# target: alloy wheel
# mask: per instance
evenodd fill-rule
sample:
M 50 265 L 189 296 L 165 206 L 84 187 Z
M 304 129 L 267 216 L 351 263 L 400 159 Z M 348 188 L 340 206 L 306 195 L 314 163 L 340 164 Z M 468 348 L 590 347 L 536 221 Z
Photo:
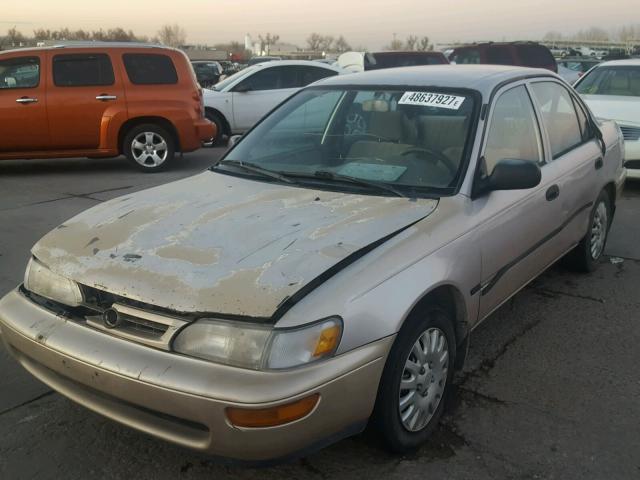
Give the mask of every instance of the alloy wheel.
M 590 251 L 592 258 L 595 260 L 599 258 L 603 251 L 606 239 L 608 227 L 608 217 L 607 208 L 604 202 L 600 202 L 597 207 L 594 214 L 591 228 Z
M 164 138 L 157 133 L 148 131 L 142 132 L 135 137 L 131 145 L 131 149 L 134 160 L 143 167 L 152 168 L 160 166 L 167 159 L 168 153 L 168 145 Z

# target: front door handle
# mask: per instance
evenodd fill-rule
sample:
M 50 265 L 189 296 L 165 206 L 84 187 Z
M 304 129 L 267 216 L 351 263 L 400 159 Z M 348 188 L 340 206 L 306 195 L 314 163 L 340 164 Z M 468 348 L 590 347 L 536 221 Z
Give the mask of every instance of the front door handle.
M 25 97 L 27 96 L 23 97 L 21 97 L 17 99 L 16 98 L 16 102 L 22 104 L 37 103 L 39 99 L 35 98 Z
M 595 164 L 595 169 L 598 170 L 602 168 L 603 166 L 603 159 L 604 158 L 600 157 L 596 159 Z
M 552 201 L 559 197 L 560 191 L 558 185 L 553 185 L 547 189 L 546 193 L 546 197 L 547 201 Z
M 117 99 L 117 96 L 113 95 L 103 94 L 99 94 L 101 95 L 95 96 L 96 100 L 103 101 L 112 101 Z

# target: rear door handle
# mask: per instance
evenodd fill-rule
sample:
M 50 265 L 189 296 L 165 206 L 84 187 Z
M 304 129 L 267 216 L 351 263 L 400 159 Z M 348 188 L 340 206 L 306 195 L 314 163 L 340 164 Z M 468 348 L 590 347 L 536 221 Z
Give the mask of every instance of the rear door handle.
M 96 95 L 96 100 L 103 101 L 109 101 L 116 100 L 118 96 L 105 94 L 101 94 L 97 96 Z
M 25 97 L 21 97 L 17 99 L 16 98 L 16 102 L 22 104 L 37 103 L 39 99 L 35 98 Z
M 595 169 L 598 170 L 602 168 L 603 166 L 603 159 L 604 158 L 600 157 L 596 159 L 595 164 Z
M 546 197 L 547 201 L 552 201 L 559 197 L 560 191 L 558 185 L 553 185 L 547 189 L 546 193 Z

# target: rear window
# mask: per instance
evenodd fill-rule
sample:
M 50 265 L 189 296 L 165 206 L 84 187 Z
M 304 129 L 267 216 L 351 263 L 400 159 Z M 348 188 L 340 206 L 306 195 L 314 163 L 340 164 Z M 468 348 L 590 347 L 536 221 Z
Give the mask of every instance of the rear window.
M 539 45 L 518 45 L 516 47 L 521 61 L 524 66 L 540 68 L 549 68 L 554 65 L 555 61 L 552 55 L 548 49 Z
M 54 84 L 61 87 L 100 86 L 113 85 L 115 80 L 111 60 L 107 54 L 68 54 L 66 55 L 57 55 L 53 57 L 53 74 Z
M 176 84 L 178 81 L 177 73 L 173 62 L 169 56 L 160 54 L 123 54 L 124 65 L 129 79 L 133 84 L 142 85 Z

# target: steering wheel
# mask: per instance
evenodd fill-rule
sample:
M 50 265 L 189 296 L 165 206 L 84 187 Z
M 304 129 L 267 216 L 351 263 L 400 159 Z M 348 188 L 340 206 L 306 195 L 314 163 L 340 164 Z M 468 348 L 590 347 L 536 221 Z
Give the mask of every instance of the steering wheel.
M 449 157 L 438 151 L 425 147 L 413 147 L 402 152 L 401 156 L 406 156 L 412 154 L 419 154 L 423 158 L 430 161 L 433 161 L 434 164 L 442 163 L 449 172 L 451 173 L 452 177 L 455 177 L 457 170 L 456 166 Z

